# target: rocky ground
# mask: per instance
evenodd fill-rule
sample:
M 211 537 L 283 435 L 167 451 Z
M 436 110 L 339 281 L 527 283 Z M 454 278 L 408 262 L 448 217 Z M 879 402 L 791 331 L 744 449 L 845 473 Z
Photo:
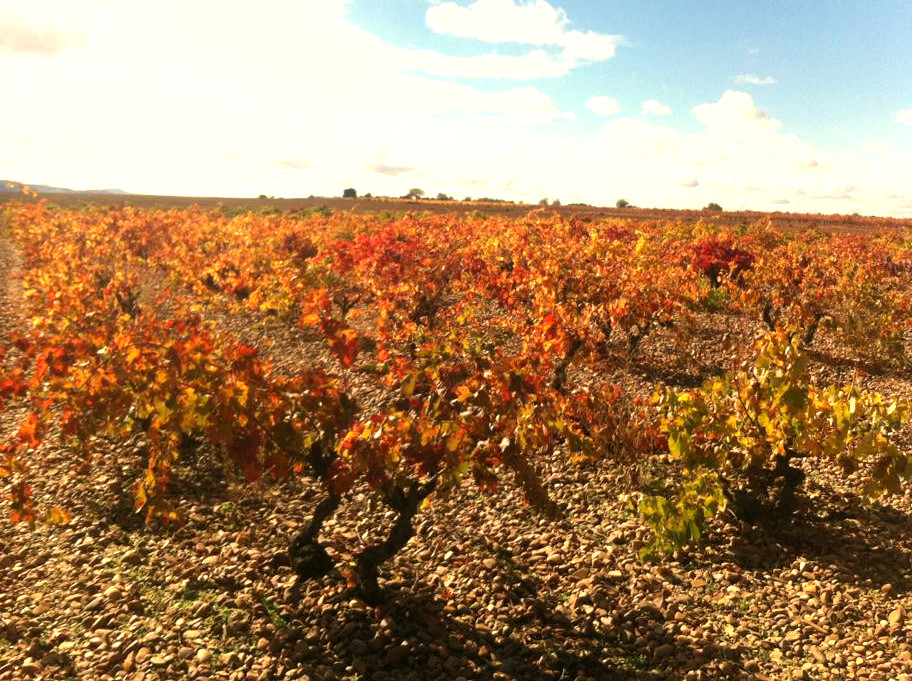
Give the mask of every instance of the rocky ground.
M 519 491 L 509 486 L 485 497 L 468 485 L 418 515 L 416 538 L 382 571 L 390 602 L 377 610 L 351 597 L 341 570 L 315 582 L 299 583 L 289 565 L 285 550 L 320 494 L 307 480 L 254 485 L 229 477 L 206 450 L 178 470 L 175 494 L 184 500 L 187 524 L 169 528 L 146 528 L 133 512 L 129 489 L 142 464 L 138 442 L 105 452 L 91 472 L 78 471 L 64 451 L 47 451 L 48 467 L 33 472 L 36 494 L 64 504 L 75 516 L 67 528 L 23 527 L 0 521 L 0 679 L 232 679 L 393 680 L 404 679 L 632 679 L 820 679 L 912 680 L 912 490 L 866 508 L 852 492 L 852 483 L 808 468 L 807 500 L 796 522 L 770 527 L 747 527 L 722 517 L 708 543 L 673 560 L 645 563 L 637 555 L 647 533 L 625 507 L 629 476 L 606 463 L 579 466 L 555 459 L 543 473 L 564 517 L 550 522 L 523 505 Z M 657 378 L 687 383 L 714 369 L 715 335 L 694 338 L 691 360 L 677 367 L 664 361 L 663 336 L 650 339 L 639 360 L 613 377 L 635 393 Z M 327 525 L 322 537 L 340 566 L 376 536 L 375 519 L 383 512 L 364 491 L 356 491 Z M 16 320 L 15 254 L 0 241 L 0 321 L 7 329 Z M 816 371 L 829 380 L 850 380 L 858 369 L 824 352 Z M 908 395 L 909 379 L 871 371 L 863 379 L 872 387 Z M 706 321 L 732 330 L 742 345 L 754 328 L 720 316 Z M 15 407 L 0 414 L 5 428 L 15 422 Z M 655 461 L 652 469 L 660 472 L 669 462 Z

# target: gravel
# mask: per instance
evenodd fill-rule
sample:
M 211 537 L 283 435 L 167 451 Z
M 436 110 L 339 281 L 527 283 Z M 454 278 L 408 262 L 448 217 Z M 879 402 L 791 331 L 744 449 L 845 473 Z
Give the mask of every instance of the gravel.
M 647 532 L 625 506 L 629 477 L 605 462 L 579 466 L 554 457 L 541 471 L 564 515 L 551 522 L 522 504 L 522 494 L 509 484 L 486 496 L 467 484 L 416 517 L 417 536 L 381 572 L 389 603 L 376 609 L 352 597 L 339 569 L 320 580 L 300 583 L 288 564 L 285 550 L 321 492 L 310 480 L 251 484 L 226 475 L 216 456 L 202 450 L 193 466 L 177 465 L 175 494 L 181 496 L 187 522 L 181 527 L 148 528 L 131 512 L 130 484 L 142 468 L 140 441 L 99 452 L 100 465 L 77 475 L 63 450 L 48 446 L 43 467 L 32 472 L 35 494 L 64 504 L 75 516 L 67 528 L 28 527 L 0 523 L 0 679 L 253 680 L 572 679 L 740 679 L 855 679 L 905 681 L 912 679 L 912 491 L 863 506 L 849 481 L 809 467 L 807 506 L 793 523 L 763 529 L 719 518 L 706 545 L 653 564 L 637 558 Z M 758 325 L 736 316 L 708 315 L 683 350 L 668 333 L 647 338 L 636 360 L 603 369 L 630 393 L 646 395 L 657 378 L 687 385 L 732 363 L 748 344 Z M 336 563 L 343 566 L 364 544 L 375 540 L 379 507 L 365 489 L 354 490 L 321 535 Z M 15 253 L 0 239 L 0 321 L 9 329 L 16 320 Z M 867 385 L 907 396 L 912 390 L 909 376 L 890 372 L 860 376 Z M 858 367 L 818 362 L 814 371 L 827 380 L 851 380 Z M 0 428 L 12 428 L 16 405 L 3 411 Z M 727 333 L 729 347 L 722 362 L 717 333 Z M 650 464 L 659 472 L 670 463 L 660 459 Z M 586 380 L 586 371 L 578 370 L 570 380 Z

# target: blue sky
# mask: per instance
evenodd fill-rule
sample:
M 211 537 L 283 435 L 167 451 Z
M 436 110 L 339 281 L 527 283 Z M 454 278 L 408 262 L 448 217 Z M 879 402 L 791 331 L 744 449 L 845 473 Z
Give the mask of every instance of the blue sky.
M 415 186 L 461 196 L 493 196 L 534 202 L 543 197 L 610 205 L 623 196 L 638 205 L 693 208 L 714 200 L 730 208 L 912 216 L 912 8 L 907 0 L 844 1 L 584 2 L 569 0 L 262 0 L 254 12 L 237 3 L 97 0 L 0 0 L 0 177 L 80 187 L 117 186 L 138 192 L 201 195 L 338 195 L 347 185 L 376 194 L 400 195 Z
M 692 132 L 697 126 L 688 113 L 691 107 L 717 98 L 723 90 L 736 87 L 750 91 L 771 115 L 788 121 L 788 129 L 820 148 L 832 151 L 878 136 L 912 151 L 912 135 L 895 125 L 888 113 L 908 106 L 912 88 L 912 5 L 906 0 L 872 0 L 868 1 L 746 0 L 634 2 L 582 2 L 569 0 L 552 4 L 565 10 L 572 27 L 623 36 L 624 42 L 614 59 L 583 67 L 559 79 L 539 79 L 532 83 L 549 93 L 559 107 L 580 110 L 594 91 L 612 93 L 625 110 L 635 109 L 645 99 L 657 96 L 675 111 L 670 121 Z M 421 0 L 356 0 L 349 5 L 350 20 L 395 45 L 441 50 L 464 56 L 488 51 L 489 47 L 481 41 L 441 35 L 429 29 L 424 21 L 428 3 Z M 773 78 L 776 85 L 752 85 L 734 80 L 739 74 Z M 489 84 L 484 79 L 466 79 L 487 88 L 520 83 L 505 78 Z M 497 46 L 500 53 L 522 53 L 522 45 L 510 43 Z M 598 123 L 589 117 L 581 125 Z

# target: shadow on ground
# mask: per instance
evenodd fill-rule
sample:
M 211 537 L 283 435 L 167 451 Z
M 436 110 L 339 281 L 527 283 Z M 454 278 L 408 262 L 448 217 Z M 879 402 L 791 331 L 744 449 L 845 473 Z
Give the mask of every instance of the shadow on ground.
M 886 506 L 866 504 L 856 495 L 838 494 L 826 488 L 816 487 L 811 490 L 814 496 L 804 501 L 804 506 L 791 522 L 746 527 L 744 533 L 736 539 L 732 547 L 734 561 L 747 568 L 766 570 L 780 567 L 800 558 L 812 560 L 831 569 L 835 578 L 847 585 L 879 588 L 891 583 L 893 593 L 905 593 L 912 589 L 912 528 L 912 517 Z M 905 541 L 897 541 L 897 537 L 907 537 Z

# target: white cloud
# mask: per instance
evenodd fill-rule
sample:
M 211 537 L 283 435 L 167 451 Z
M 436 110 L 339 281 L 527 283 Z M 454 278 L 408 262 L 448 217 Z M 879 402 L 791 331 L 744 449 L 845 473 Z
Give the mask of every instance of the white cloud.
M 722 96 L 718 102 L 700 105 L 691 110 L 697 120 L 705 124 L 709 129 L 711 134 L 722 136 L 732 135 L 740 137 L 774 132 L 782 126 L 779 122 L 770 118 L 756 106 L 750 94 L 732 90 L 728 90 Z
M 659 116 L 671 115 L 672 111 L 668 106 L 654 99 L 650 99 L 643 102 L 641 113 L 644 115 L 649 114 Z
M 908 178 L 912 169 L 907 161 L 894 157 L 874 161 L 857 153 L 821 158 L 811 146 L 795 135 L 783 131 L 782 123 L 762 112 L 747 93 L 727 91 L 717 101 L 694 107 L 692 114 L 704 126 L 701 132 L 683 135 L 670 128 L 638 119 L 620 118 L 609 121 L 602 127 L 600 144 L 594 147 L 585 161 L 578 160 L 579 182 L 585 182 L 585 173 L 599 168 L 597 184 L 613 188 L 603 203 L 623 195 L 638 205 L 655 205 L 699 207 L 713 200 L 733 209 L 775 210 L 786 204 L 794 211 L 912 215 L 902 198 L 902 178 Z
M 568 29 L 570 22 L 564 10 L 553 6 L 545 0 L 535 0 L 525 3 L 512 0 L 477 0 L 466 7 L 451 1 L 432 5 L 426 12 L 426 25 L 437 33 L 476 40 L 492 44 L 512 43 L 556 50 L 556 55 L 541 50 L 519 57 L 505 57 L 497 55 L 485 55 L 489 59 L 503 63 L 507 58 L 521 62 L 534 54 L 536 60 L 551 60 L 555 75 L 563 75 L 571 69 L 586 64 L 600 62 L 613 58 L 617 47 L 623 40 L 620 36 Z M 531 78 L 553 76 L 538 69 Z
M 49 23 L 39 23 L 31 20 L 21 13 L 15 10 L 0 8 L 0 52 L 12 54 L 30 54 L 45 57 L 57 57 L 71 48 L 84 46 L 85 36 L 81 31 L 61 28 Z
M 215 0 L 122 3 L 111 0 L 60 3 L 55 0 L 0 0 L 36 24 L 82 27 L 86 47 L 57 60 L 0 54 L 0 163 L 11 179 L 62 186 L 112 186 L 150 193 L 208 196 L 275 196 L 339 195 L 346 186 L 377 195 L 401 195 L 416 185 L 429 192 L 535 201 L 543 196 L 612 206 L 622 195 L 636 205 L 699 208 L 714 200 L 727 208 L 773 209 L 785 200 L 793 211 L 912 215 L 907 189 L 912 179 L 912 161 L 907 154 L 866 157 L 858 145 L 840 155 L 822 155 L 761 110 L 749 94 L 732 91 L 693 109 L 697 132 L 625 115 L 604 119 L 599 135 L 569 123 L 573 114 L 561 110 L 544 87 L 484 88 L 417 71 L 427 52 L 393 45 L 350 23 L 343 0 L 263 0 L 255 14 Z M 520 60 L 539 51 L 548 58 L 508 67 L 516 72 L 567 68 L 559 45 L 537 45 Z M 435 51 L 439 71 L 481 69 L 471 57 L 451 57 Z M 60 115 L 60 102 L 80 102 Z
M 718 102 L 700 105 L 692 109 L 693 116 L 707 127 L 707 134 L 716 149 L 732 150 L 736 153 L 745 153 L 749 150 L 766 152 L 777 156 L 780 161 L 796 167 L 811 168 L 818 166 L 819 162 L 812 148 L 794 135 L 781 133 L 782 122 L 770 117 L 757 106 L 749 93 L 727 90 Z
M 536 45 L 561 45 L 569 21 L 563 9 L 555 8 L 543 0 L 536 0 L 530 3 L 518 4 L 512 0 L 477 0 L 468 6 L 463 6 L 453 2 L 444 2 L 430 7 L 426 13 L 426 24 L 435 32 L 465 38 L 471 38 L 490 43 L 504 43 L 511 42 Z
M 896 111 L 894 114 L 894 120 L 899 123 L 910 126 L 912 126 L 912 108 Z
M 734 83 L 738 85 L 745 85 L 766 86 L 778 84 L 775 78 L 771 76 L 760 76 L 753 74 L 742 74 L 734 77 Z
M 603 116 L 611 116 L 620 112 L 621 110 L 620 106 L 616 99 L 608 96 L 593 96 L 587 101 L 586 106 L 598 115 Z
M 579 31 L 569 31 L 564 34 L 561 44 L 563 48 L 561 55 L 563 59 L 576 63 L 588 63 L 605 61 L 614 57 L 616 52 L 616 47 L 624 41 L 619 36 L 600 34 L 590 31 L 583 32 Z

